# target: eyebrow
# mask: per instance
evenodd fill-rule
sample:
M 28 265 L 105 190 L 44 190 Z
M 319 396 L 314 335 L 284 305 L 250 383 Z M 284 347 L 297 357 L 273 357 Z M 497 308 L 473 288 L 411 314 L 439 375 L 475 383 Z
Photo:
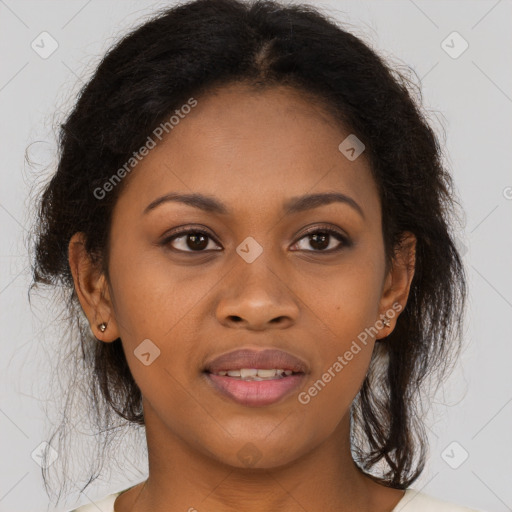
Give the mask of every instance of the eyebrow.
M 291 198 L 284 203 L 283 211 L 287 215 L 302 212 L 311 209 L 337 202 L 346 204 L 350 206 L 360 214 L 363 219 L 365 218 L 364 212 L 357 202 L 351 197 L 341 193 L 334 192 L 324 193 L 310 194 Z M 169 193 L 154 200 L 145 208 L 143 214 L 147 214 L 150 211 L 167 202 L 179 202 L 202 210 L 206 212 L 226 215 L 230 213 L 226 205 L 213 197 L 197 193 L 184 194 L 180 193 Z

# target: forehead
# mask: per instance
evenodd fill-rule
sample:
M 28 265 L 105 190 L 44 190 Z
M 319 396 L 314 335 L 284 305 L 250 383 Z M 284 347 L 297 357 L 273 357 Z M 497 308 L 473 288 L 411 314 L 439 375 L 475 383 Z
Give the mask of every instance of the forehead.
M 364 154 L 352 162 L 340 152 L 339 145 L 351 133 L 342 128 L 339 122 L 309 96 L 289 87 L 281 86 L 259 90 L 239 84 L 221 88 L 212 93 L 196 98 L 198 104 L 181 118 L 179 122 L 137 165 L 129 178 L 125 193 L 143 210 L 156 196 L 177 191 L 184 193 L 198 192 L 216 196 L 239 211 L 274 208 L 269 203 L 280 207 L 284 198 L 329 190 L 336 190 L 351 196 L 369 208 L 378 200 L 377 191 Z

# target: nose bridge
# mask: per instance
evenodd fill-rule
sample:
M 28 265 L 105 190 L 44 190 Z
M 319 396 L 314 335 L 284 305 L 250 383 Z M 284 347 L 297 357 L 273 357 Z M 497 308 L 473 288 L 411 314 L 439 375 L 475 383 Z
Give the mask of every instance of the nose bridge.
M 237 253 L 234 257 L 233 266 L 218 302 L 217 311 L 218 320 L 224 323 L 245 323 L 248 328 L 263 328 L 270 323 L 288 324 L 296 319 L 298 312 L 297 303 L 286 282 L 286 276 L 279 273 L 282 266 L 278 265 L 272 250 L 265 250 L 260 244 L 258 248 L 255 239 L 242 242 L 237 249 Z
M 273 236 L 273 230 L 261 230 L 250 229 L 248 235 L 238 243 L 233 254 L 232 263 L 234 266 L 234 272 L 245 286 L 257 287 L 263 284 L 264 281 L 279 279 L 273 274 L 279 272 L 275 269 L 280 268 L 279 258 L 283 256 L 279 254 L 279 243 Z M 267 287 L 270 283 L 265 284 Z
M 234 259 L 232 289 L 239 298 L 246 297 L 256 300 L 266 299 L 279 300 L 284 294 L 281 288 L 284 286 L 283 281 L 283 277 L 279 276 L 278 265 L 271 249 L 265 248 L 258 244 L 259 248 L 254 245 L 258 242 L 251 240 L 246 240 L 239 245 L 237 249 L 237 255 Z

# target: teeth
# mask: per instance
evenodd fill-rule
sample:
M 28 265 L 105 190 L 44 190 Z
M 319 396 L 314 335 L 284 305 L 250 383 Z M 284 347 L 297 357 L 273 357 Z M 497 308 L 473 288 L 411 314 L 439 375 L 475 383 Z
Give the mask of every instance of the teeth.
M 240 377 L 243 378 L 251 377 L 260 376 L 260 377 L 275 376 L 275 372 L 272 370 L 270 370 L 271 374 L 273 373 L 273 375 L 260 375 L 263 370 L 251 369 L 241 369 L 239 373 Z
M 269 380 L 277 378 L 283 378 L 283 376 L 287 376 L 292 375 L 293 372 L 290 370 L 276 369 L 258 369 L 252 368 L 248 369 L 245 368 L 238 370 L 220 371 L 215 373 L 216 375 L 233 377 L 238 378 L 241 380 L 263 380 L 267 379 Z

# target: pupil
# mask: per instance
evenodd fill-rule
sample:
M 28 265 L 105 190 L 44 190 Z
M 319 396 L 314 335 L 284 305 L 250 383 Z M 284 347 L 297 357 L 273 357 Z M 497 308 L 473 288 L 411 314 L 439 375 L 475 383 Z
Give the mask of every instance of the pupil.
M 207 246 L 208 238 L 206 235 L 200 234 L 189 234 L 187 238 L 187 244 L 190 249 L 194 250 L 198 250 L 203 249 Z M 310 245 L 316 249 L 324 249 L 328 247 L 329 233 L 316 233 L 311 235 L 310 236 Z
M 208 237 L 202 234 L 190 234 L 187 238 L 187 244 L 189 248 L 193 250 L 204 249 L 207 245 L 207 239 Z
M 330 235 L 326 233 L 316 233 L 311 235 L 310 234 L 311 238 L 310 243 L 314 248 L 319 249 L 324 249 L 329 246 L 328 241 Z

